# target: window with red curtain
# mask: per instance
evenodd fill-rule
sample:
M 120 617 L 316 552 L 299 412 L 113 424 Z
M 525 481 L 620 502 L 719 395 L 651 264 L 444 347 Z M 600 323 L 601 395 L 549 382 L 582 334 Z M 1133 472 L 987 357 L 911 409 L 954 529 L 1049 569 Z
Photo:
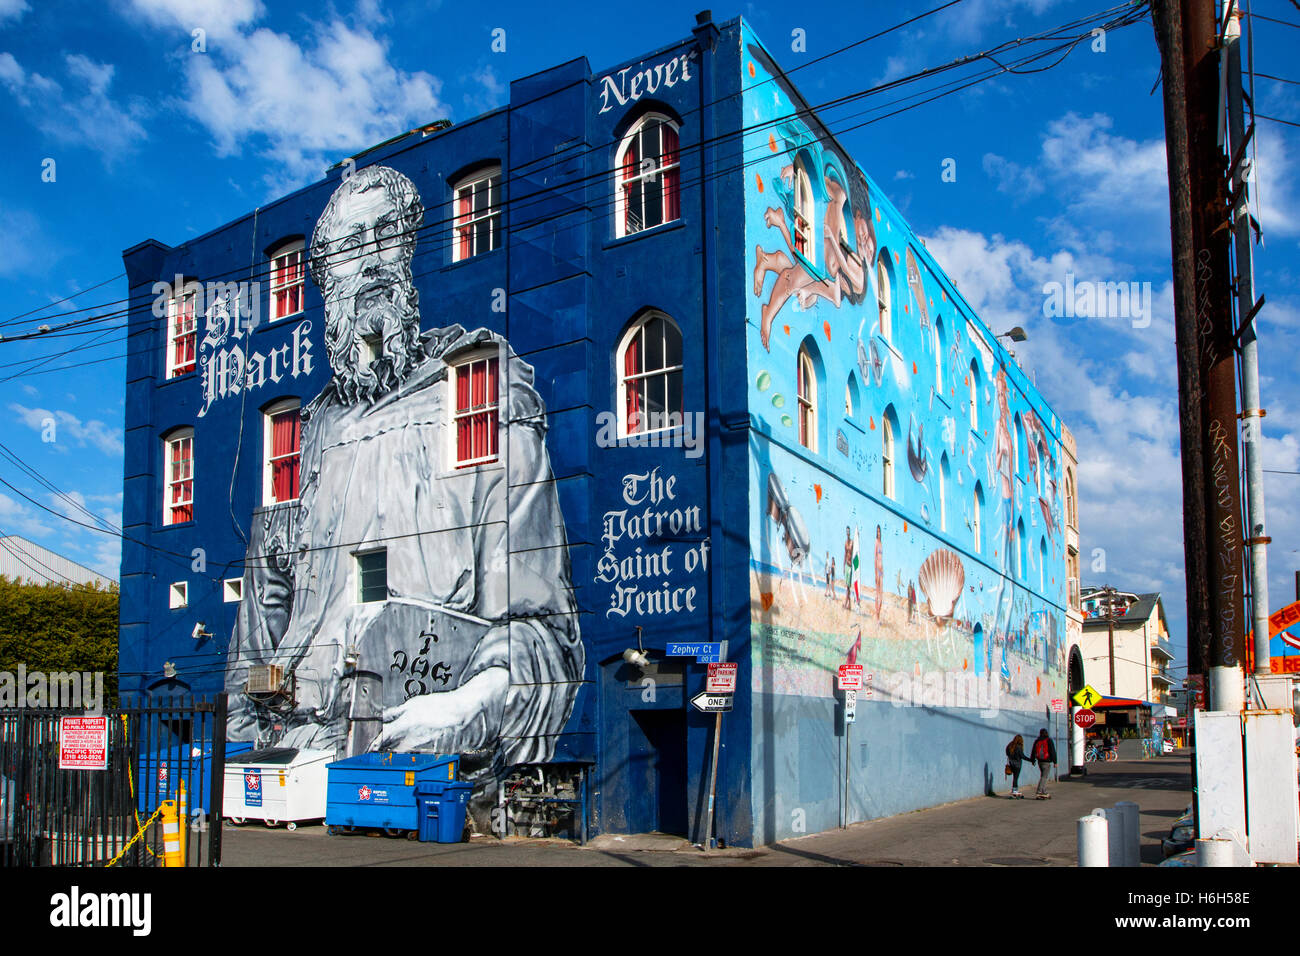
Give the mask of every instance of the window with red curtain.
M 193 433 L 189 429 L 167 440 L 167 487 L 164 508 L 165 524 L 174 524 L 193 520 Z
M 269 452 L 268 456 L 270 503 L 278 503 L 295 500 L 299 497 L 300 458 L 301 452 L 301 420 L 299 407 L 292 407 L 269 413 L 267 419 L 269 431 Z
M 454 192 L 455 215 L 454 224 L 453 261 L 461 261 L 497 248 L 499 244 L 500 192 L 500 168 L 495 168 L 485 173 L 481 172 L 456 186 Z
M 618 166 L 621 211 L 620 235 L 629 235 L 680 218 L 680 177 L 679 136 L 677 128 L 663 116 L 652 114 L 639 122 L 625 140 Z
M 174 377 L 194 371 L 195 367 L 196 332 L 195 297 L 194 292 L 186 292 L 171 300 L 170 308 L 168 362 L 168 378 Z
M 498 382 L 499 357 L 493 356 L 475 359 L 456 366 L 456 403 L 454 417 L 454 425 L 456 432 L 456 467 L 490 463 L 498 458 L 498 431 L 499 415 Z
M 677 325 L 660 313 L 650 313 L 626 334 L 620 345 L 622 368 L 620 382 L 624 414 L 620 428 L 623 436 L 680 426 L 684 412 L 682 337 Z
M 302 243 L 295 243 L 284 248 L 273 257 L 271 275 L 272 279 L 271 294 L 271 319 L 276 320 L 301 312 L 303 308 L 304 263 L 303 258 L 304 251 Z

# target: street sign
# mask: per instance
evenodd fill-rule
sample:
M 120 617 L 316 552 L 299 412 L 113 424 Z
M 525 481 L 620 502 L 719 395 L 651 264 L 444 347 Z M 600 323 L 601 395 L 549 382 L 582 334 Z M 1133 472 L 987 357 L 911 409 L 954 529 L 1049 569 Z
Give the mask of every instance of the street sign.
M 851 723 L 855 721 L 856 717 L 856 707 L 858 691 L 853 689 L 845 689 L 845 719 L 846 723 Z
M 690 702 L 701 712 L 710 713 L 732 712 L 734 697 L 730 694 L 712 694 L 706 692 L 696 695 Z
M 838 689 L 845 690 L 858 690 L 861 686 L 864 667 L 860 665 L 851 665 L 845 664 L 839 666 L 837 679 L 838 683 Z
M 1083 709 L 1076 712 L 1074 716 L 1074 721 L 1080 728 L 1087 729 L 1094 725 L 1096 721 L 1096 713 L 1089 709 Z
M 80 717 L 64 716 L 60 718 L 59 735 L 59 769 L 105 770 L 107 766 L 107 717 Z
M 721 662 L 725 655 L 724 642 L 667 642 L 665 655 L 670 656 L 695 657 L 699 663 Z
M 1090 708 L 1103 699 L 1103 695 L 1090 685 L 1086 685 L 1083 689 L 1074 694 L 1072 699 L 1080 706 L 1086 708 Z
M 736 686 L 737 670 L 738 664 L 716 662 L 708 664 L 707 693 L 712 694 L 734 694 Z
M 1065 712 L 1066 708 L 1065 704 L 1065 700 L 1061 698 L 1052 699 L 1051 704 L 1052 712 L 1059 713 Z
M 872 681 L 874 676 L 873 673 L 866 673 L 865 678 L 864 695 L 866 699 L 872 699 L 874 690 Z

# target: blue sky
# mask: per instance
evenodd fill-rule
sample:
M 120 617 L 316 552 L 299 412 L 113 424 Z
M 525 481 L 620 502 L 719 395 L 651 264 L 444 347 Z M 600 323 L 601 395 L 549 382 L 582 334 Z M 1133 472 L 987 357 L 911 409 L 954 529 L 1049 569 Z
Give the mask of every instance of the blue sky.
M 596 71 L 688 35 L 701 1 L 595 7 L 585 2 L 458 4 L 371 0 L 317 4 L 247 0 L 119 0 L 115 2 L 0 0 L 0 124 L 9 132 L 0 155 L 0 335 L 18 335 L 68 308 L 118 309 L 122 250 L 146 238 L 179 244 L 319 176 L 326 166 L 368 145 L 437 118 L 463 119 L 506 102 L 509 81 L 582 54 Z M 1149 21 L 1079 45 L 1062 64 L 1042 74 L 1002 76 L 928 105 L 843 133 L 840 140 L 892 199 L 994 332 L 1021 324 L 1030 335 L 1017 354 L 1079 441 L 1083 581 L 1163 592 L 1181 664 L 1185 637 L 1177 409 L 1162 111 L 1156 50 Z M 92 514 L 120 524 L 124 348 L 111 322 L 93 336 L 0 343 L 0 440 Z M 1290 357 L 1300 353 L 1300 217 L 1295 180 L 1300 129 L 1262 121 L 1256 137 L 1260 220 L 1267 240 L 1255 259 L 1257 288 L 1269 298 L 1260 322 L 1266 469 L 1300 471 L 1300 439 L 1293 426 L 1300 399 Z M 1105 0 L 965 0 L 946 11 L 794 73 L 794 81 L 814 105 L 1104 9 Z M 811 0 L 797 4 L 713 8 L 715 20 L 744 15 L 787 70 L 937 5 L 937 0 L 886 4 Z M 115 576 L 119 552 L 116 539 L 77 528 L 0 485 L 0 532 L 21 534 Z M 1123 318 L 1047 318 L 1044 285 L 1075 281 L 1151 283 L 1150 325 Z M 1300 477 L 1269 473 L 1267 481 L 1272 606 L 1293 599 L 1300 522 L 1291 506 Z M 1300 29 L 1258 20 L 1253 39 L 1258 70 L 1298 81 L 1293 62 Z M 1300 123 L 1299 87 L 1257 78 L 1258 111 Z M 0 477 L 50 508 L 89 520 L 8 462 L 0 460 Z M 910 86 L 826 116 L 836 131 L 872 117 L 840 118 L 918 90 Z M 1300 24 L 1300 12 L 1287 0 L 1251 0 L 1257 13 Z M 71 347 L 82 349 L 34 369 L 31 362 Z M 109 279 L 68 304 L 53 301 Z M 494 30 L 504 30 L 505 51 L 493 51 Z

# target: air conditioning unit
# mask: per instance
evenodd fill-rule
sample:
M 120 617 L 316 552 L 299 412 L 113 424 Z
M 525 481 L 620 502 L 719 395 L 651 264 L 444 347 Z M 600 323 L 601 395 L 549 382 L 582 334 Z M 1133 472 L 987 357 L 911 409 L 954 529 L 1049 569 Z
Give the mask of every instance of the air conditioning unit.
M 280 665 L 254 665 L 249 667 L 245 689 L 246 693 L 275 693 L 281 690 L 284 678 L 284 668 Z

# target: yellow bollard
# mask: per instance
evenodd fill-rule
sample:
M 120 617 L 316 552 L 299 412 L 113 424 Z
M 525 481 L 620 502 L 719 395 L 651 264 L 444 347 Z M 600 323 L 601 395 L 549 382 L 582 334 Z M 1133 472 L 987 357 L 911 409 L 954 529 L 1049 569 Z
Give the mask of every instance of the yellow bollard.
M 176 800 L 168 800 L 162 802 L 160 806 L 163 831 L 163 842 L 164 846 L 163 861 L 164 867 L 184 867 L 184 861 L 182 845 L 183 831 L 178 819 Z
M 187 794 L 184 777 L 178 780 L 177 790 L 179 837 L 181 866 L 187 865 L 187 837 L 189 820 Z

